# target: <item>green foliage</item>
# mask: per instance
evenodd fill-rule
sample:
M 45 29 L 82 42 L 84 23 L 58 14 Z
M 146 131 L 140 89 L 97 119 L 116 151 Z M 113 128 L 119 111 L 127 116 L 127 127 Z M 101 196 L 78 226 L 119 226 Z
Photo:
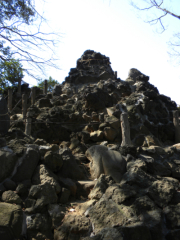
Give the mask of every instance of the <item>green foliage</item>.
M 60 83 L 56 80 L 55 80 L 50 76 L 48 80 L 47 81 L 47 86 L 48 86 L 47 90 L 48 92 L 52 92 L 53 89 L 56 84 L 58 84 Z M 44 88 L 44 80 L 40 79 L 42 80 L 38 80 L 38 85 L 37 86 L 42 89 Z
M 3 91 L 8 87 L 17 85 L 18 81 L 23 79 L 23 69 L 21 63 L 18 61 L 20 60 L 12 59 L 9 61 L 0 61 L 0 90 Z
M 28 25 L 35 13 L 32 4 L 32 0 L 1 0 L 0 3 L 0 23 L 3 24 L 7 19 L 7 21 L 17 18 L 15 19 L 21 20 Z

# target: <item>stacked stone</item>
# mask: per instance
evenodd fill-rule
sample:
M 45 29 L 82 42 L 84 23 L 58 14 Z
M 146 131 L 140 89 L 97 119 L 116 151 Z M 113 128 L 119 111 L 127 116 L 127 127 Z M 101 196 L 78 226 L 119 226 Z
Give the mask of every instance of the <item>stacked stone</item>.
M 80 239 L 84 240 L 113 239 L 167 240 L 180 238 L 180 196 L 179 192 L 180 168 L 180 144 L 173 145 L 175 132 L 172 121 L 172 111 L 177 109 L 176 104 L 169 98 L 158 93 L 158 89 L 149 82 L 149 77 L 135 69 L 131 69 L 127 81 L 115 79 L 108 57 L 88 49 L 77 62 L 77 67 L 71 71 L 63 84 L 56 85 L 52 93 L 37 96 L 34 103 L 28 110 L 28 114 L 32 119 L 32 130 L 30 135 L 24 134 L 24 121 L 21 114 L 14 114 L 11 118 L 13 123 L 8 131 L 0 141 L 0 191 L 1 195 L 0 210 L 1 214 L 0 223 L 0 239 L 21 239 L 21 238 L 42 240 L 47 239 Z M 127 146 L 127 141 L 122 141 L 123 118 L 130 122 L 130 136 Z M 86 201 L 80 205 L 76 200 Z
M 109 58 L 104 55 L 103 55 L 92 50 L 86 50 L 83 54 L 80 59 L 77 60 L 77 64 L 76 68 L 71 68 L 70 72 L 68 77 L 66 77 L 65 82 L 78 84 L 81 83 L 97 82 L 100 80 L 108 80 L 106 79 L 111 78 L 115 79 L 115 75 L 110 65 L 111 64 Z

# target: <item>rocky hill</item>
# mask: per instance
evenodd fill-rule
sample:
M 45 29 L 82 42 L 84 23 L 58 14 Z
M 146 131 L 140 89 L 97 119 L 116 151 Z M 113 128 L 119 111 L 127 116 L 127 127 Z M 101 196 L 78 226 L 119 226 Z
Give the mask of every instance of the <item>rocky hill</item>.
M 21 239 L 36 240 L 54 239 L 59 240 L 117 240 L 172 240 L 180 239 L 180 188 L 179 184 L 180 174 L 180 149 L 179 144 L 175 144 L 175 128 L 173 124 L 173 111 L 177 109 L 177 105 L 169 97 L 159 94 L 158 89 L 149 82 L 149 77 L 134 68 L 130 69 L 128 77 L 125 81 L 121 80 L 112 69 L 109 57 L 88 49 L 77 62 L 76 68 L 72 68 L 63 83 L 55 86 L 53 92 L 44 96 L 38 88 L 36 92 L 36 101 L 33 106 L 28 99 L 28 116 L 32 119 L 30 136 L 25 134 L 25 121 L 22 117 L 21 105 L 17 106 L 10 115 L 10 128 L 8 118 L 5 114 L 7 110 L 3 98 L 0 106 L 1 112 L 0 164 L 0 194 L 1 198 L 0 207 L 0 239 L 5 240 Z M 120 117 L 122 113 L 127 113 L 130 126 L 131 145 L 121 146 L 122 138 L 122 133 Z M 16 93 L 13 98 L 14 104 L 18 102 L 19 98 Z M 30 95 L 30 89 L 25 88 L 21 90 Z

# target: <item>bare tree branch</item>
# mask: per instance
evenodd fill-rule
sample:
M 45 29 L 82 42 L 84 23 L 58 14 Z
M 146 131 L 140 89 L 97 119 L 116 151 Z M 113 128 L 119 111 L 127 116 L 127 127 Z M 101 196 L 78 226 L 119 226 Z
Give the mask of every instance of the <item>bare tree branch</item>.
M 22 16 L 20 10 L 19 13 L 11 3 L 10 5 L 11 0 L 4 0 L 5 3 L 8 4 L 9 10 L 7 17 L 4 17 L 6 13 L 0 8 L 0 44 L 3 40 L 5 46 L 11 46 L 11 54 L 17 56 L 21 62 L 27 62 L 30 67 L 26 72 L 30 75 L 34 75 L 34 69 L 41 71 L 41 73 L 44 73 L 44 69 L 46 66 L 55 68 L 60 69 L 55 63 L 57 59 L 54 51 L 56 46 L 59 42 L 60 34 L 52 32 L 50 33 L 46 33 L 41 31 L 43 23 L 46 23 L 46 19 L 36 10 L 33 4 L 33 0 L 27 0 L 28 5 L 26 6 L 31 15 L 26 17 Z M 6 57 L 0 47 L 0 57 L 1 61 L 10 61 L 8 54 Z M 46 52 L 46 56 L 51 55 L 45 59 L 42 52 Z M 40 21 L 37 25 L 36 21 L 32 24 L 32 19 Z M 32 27 L 31 29 L 28 25 L 31 23 Z M 2 2 L 1 0 L 0 4 L 4 4 Z M 33 71 L 33 73 L 30 72 Z
M 146 6 L 141 8 L 140 6 L 134 3 L 135 0 L 133 1 L 131 1 L 131 5 L 136 9 L 140 11 L 146 11 L 150 13 L 151 20 L 145 21 L 145 22 L 153 25 L 155 24 L 159 24 L 161 28 L 161 33 L 163 33 L 166 29 L 164 23 L 165 17 L 169 16 L 168 15 L 175 18 L 176 19 L 180 20 L 180 15 L 176 14 L 168 9 L 169 8 L 164 7 L 165 2 L 166 1 L 162 0 L 160 2 L 156 0 L 146 0 L 142 1 L 143 5 L 145 1 Z M 180 32 L 177 32 L 177 33 L 173 35 L 173 39 L 172 40 L 168 42 L 168 46 L 172 49 L 168 52 L 171 57 L 173 56 L 177 59 L 178 57 L 178 63 L 180 63 Z M 153 16 L 155 12 L 156 16 L 157 17 L 151 17 L 152 14 Z
M 161 14 L 160 15 L 160 16 L 150 21 L 148 21 L 149 23 L 154 22 L 157 20 L 156 24 L 157 23 L 159 22 L 163 28 L 164 29 L 165 29 L 161 20 L 161 19 L 167 15 L 170 15 L 178 19 L 180 19 L 180 16 L 172 12 L 165 8 L 163 8 L 161 7 L 164 2 L 164 0 L 162 0 L 160 4 L 158 4 L 156 0 L 151 0 L 147 1 L 147 3 L 149 6 L 145 8 L 141 8 L 136 5 L 133 1 L 131 1 L 131 5 L 134 7 L 139 10 L 146 11 L 150 10 L 151 9 L 155 8 L 165 13 Z

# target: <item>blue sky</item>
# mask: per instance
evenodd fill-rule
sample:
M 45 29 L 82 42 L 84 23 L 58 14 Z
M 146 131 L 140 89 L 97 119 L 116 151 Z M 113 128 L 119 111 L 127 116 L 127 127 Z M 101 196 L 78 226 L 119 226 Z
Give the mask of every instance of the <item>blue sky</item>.
M 123 80 L 127 79 L 129 68 L 136 68 L 145 74 L 150 76 L 150 82 L 157 87 L 160 93 L 169 96 L 173 100 L 180 104 L 179 88 L 180 74 L 180 67 L 169 59 L 167 52 L 168 48 L 167 43 L 172 35 L 179 27 L 180 21 L 170 17 L 167 18 L 165 24 L 168 28 L 163 34 L 158 34 L 158 30 L 157 26 L 151 26 L 143 21 L 147 14 L 141 16 L 142 13 L 137 11 L 130 5 L 128 0 L 68 0 L 64 1 L 60 0 L 47 0 L 43 6 L 41 1 L 38 2 L 37 8 L 40 12 L 44 11 L 44 17 L 48 20 L 49 30 L 57 31 L 61 33 L 60 42 L 56 50 L 57 55 L 59 59 L 58 64 L 61 69 L 60 71 L 53 69 L 47 69 L 46 79 L 50 76 L 62 83 L 68 74 L 70 69 L 76 66 L 76 62 L 81 56 L 85 50 L 90 49 L 100 52 L 110 58 L 112 69 L 118 72 L 118 76 Z M 171 0 L 166 0 L 173 11 L 176 11 L 180 5 L 177 0 L 173 0 L 173 5 Z M 35 85 L 35 81 L 27 77 L 23 80 Z M 47 26 L 43 28 L 47 31 Z M 42 76 L 43 80 L 46 77 Z

